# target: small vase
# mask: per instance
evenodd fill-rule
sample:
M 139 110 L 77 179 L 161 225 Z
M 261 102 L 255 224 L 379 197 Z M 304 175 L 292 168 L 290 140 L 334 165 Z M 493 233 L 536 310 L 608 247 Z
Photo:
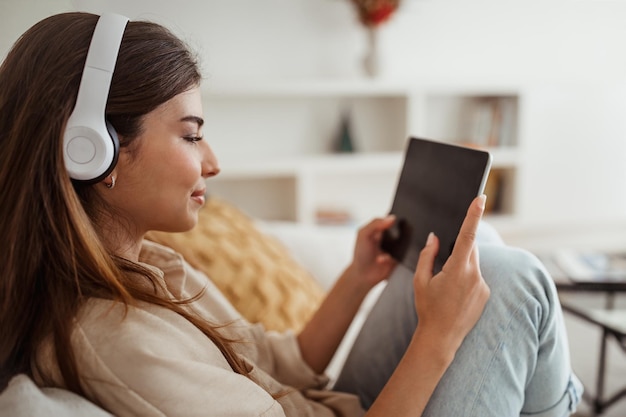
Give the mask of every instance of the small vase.
M 370 26 L 366 30 L 367 38 L 367 50 L 365 55 L 363 59 L 363 66 L 365 73 L 368 77 L 377 77 L 380 73 L 380 67 L 378 37 L 378 31 L 376 27 Z

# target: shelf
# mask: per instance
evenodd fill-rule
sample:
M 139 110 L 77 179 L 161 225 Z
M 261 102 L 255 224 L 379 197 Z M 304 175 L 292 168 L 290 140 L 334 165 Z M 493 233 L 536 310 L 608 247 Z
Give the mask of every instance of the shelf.
M 515 217 L 519 173 L 523 166 L 518 125 L 521 111 L 521 90 L 512 85 L 446 85 L 427 83 L 418 84 L 400 80 L 358 79 L 213 80 L 202 88 L 206 114 L 205 132 L 220 161 L 221 174 L 209 182 L 209 190 L 231 200 L 254 216 L 263 219 L 294 221 L 311 224 L 338 218 L 357 223 L 386 213 L 390 207 L 401 168 L 407 139 L 412 136 L 467 146 L 473 141 L 492 154 L 492 182 L 488 183 L 493 212 L 489 217 L 511 219 Z M 355 152 L 337 154 L 338 143 L 344 132 L 349 132 Z
M 516 148 L 486 148 L 486 150 L 490 152 L 492 156 L 492 169 L 496 169 L 515 168 L 520 166 L 521 162 L 521 156 L 519 150 Z
M 283 79 L 279 80 L 265 79 L 256 79 L 236 80 L 222 79 L 210 80 L 204 84 L 202 88 L 204 96 L 209 99 L 213 98 L 278 97 L 353 96 L 362 96 L 373 97 L 396 96 L 406 97 L 425 94 L 430 95 L 505 96 L 519 94 L 519 86 L 510 85 L 478 84 L 473 83 L 465 84 L 419 83 L 412 81 L 379 78 L 373 79 L 363 78 L 335 79 Z
M 331 80 L 246 80 L 242 81 L 222 80 L 207 83 L 203 90 L 203 94 L 208 98 L 253 97 L 289 97 L 306 96 L 311 97 L 324 96 L 408 96 L 412 90 L 406 84 L 390 81 L 361 79 L 335 79 Z
M 222 161 L 220 165 L 222 170 L 218 178 L 224 179 L 241 178 L 277 177 L 292 176 L 302 173 L 313 172 L 328 174 L 349 174 L 363 172 L 394 172 L 400 169 L 402 162 L 402 154 L 398 152 L 389 152 L 390 153 L 343 154 L 303 156 L 275 159 L 254 160 Z
M 287 177 L 294 176 L 300 173 L 313 172 L 324 174 L 353 174 L 365 172 L 399 172 L 403 162 L 403 152 L 364 153 L 314 155 L 257 160 L 251 160 L 237 159 L 220 161 L 221 171 L 218 179 L 230 179 L 272 177 Z M 519 154 L 513 149 L 486 148 L 493 156 L 492 169 L 498 169 L 515 168 L 520 162 Z

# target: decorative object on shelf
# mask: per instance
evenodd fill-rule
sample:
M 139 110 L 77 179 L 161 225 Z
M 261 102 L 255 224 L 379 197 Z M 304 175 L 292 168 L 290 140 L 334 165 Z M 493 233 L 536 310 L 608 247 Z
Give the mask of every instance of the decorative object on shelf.
M 335 142 L 334 151 L 341 153 L 351 153 L 355 151 L 354 145 L 350 130 L 350 120 L 348 112 L 344 112 L 341 118 L 341 122 L 340 127 L 339 134 Z
M 351 0 L 356 7 L 360 21 L 365 27 L 367 31 L 367 52 L 363 60 L 363 64 L 365 72 L 368 76 L 373 77 L 379 75 L 380 71 L 379 44 L 379 36 L 378 29 L 384 22 L 388 21 L 399 6 L 400 0 Z
M 363 67 L 367 76 L 371 77 L 375 77 L 379 75 L 381 71 L 380 64 L 379 50 L 378 39 L 378 27 L 367 27 L 367 51 L 363 59 Z

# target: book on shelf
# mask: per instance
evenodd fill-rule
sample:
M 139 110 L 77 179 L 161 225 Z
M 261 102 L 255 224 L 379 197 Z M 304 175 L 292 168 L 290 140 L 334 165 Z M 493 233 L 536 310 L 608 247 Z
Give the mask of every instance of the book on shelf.
M 485 214 L 498 214 L 503 212 L 502 204 L 505 182 L 503 170 L 497 169 L 492 169 L 486 183 L 484 191 L 487 197 L 485 209 Z
M 475 101 L 472 108 L 471 117 L 471 129 L 470 138 L 471 142 L 479 146 L 488 147 L 492 147 L 511 146 L 515 144 L 516 116 L 517 108 L 515 98 L 511 97 L 481 97 Z

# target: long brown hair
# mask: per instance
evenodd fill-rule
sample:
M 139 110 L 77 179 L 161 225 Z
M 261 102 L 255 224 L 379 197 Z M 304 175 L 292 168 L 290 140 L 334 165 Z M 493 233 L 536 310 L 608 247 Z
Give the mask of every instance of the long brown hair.
M 0 232 L 3 242 L 0 253 L 0 388 L 15 374 L 41 375 L 35 360 L 42 343 L 51 340 L 60 371 L 67 388 L 82 395 L 80 375 L 70 341 L 74 319 L 80 307 L 91 297 L 107 298 L 129 305 L 143 301 L 169 308 L 191 321 L 219 347 L 235 372 L 248 375 L 246 367 L 217 328 L 187 312 L 183 303 L 165 299 L 129 278 L 132 273 L 140 273 L 156 286 L 155 276 L 139 265 L 116 257 L 109 253 L 98 235 L 94 222 L 105 211 L 92 186 L 73 184 L 65 170 L 62 151 L 62 132 L 75 103 L 82 70 L 91 38 L 98 16 L 85 13 L 66 13 L 49 17 L 36 24 L 19 38 L 0 68 Z M 106 116 L 120 136 L 120 147 L 126 147 L 141 133 L 143 116 L 175 96 L 200 84 L 201 77 L 196 59 L 183 42 L 162 26 L 148 22 L 130 22 L 125 30 L 106 108 Z M 50 384 L 50 376 L 40 375 Z

